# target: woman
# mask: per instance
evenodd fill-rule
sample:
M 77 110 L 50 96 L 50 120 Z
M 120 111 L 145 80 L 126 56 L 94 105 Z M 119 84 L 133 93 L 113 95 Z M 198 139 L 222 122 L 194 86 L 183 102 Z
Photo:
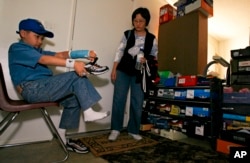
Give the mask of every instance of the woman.
M 141 140 L 142 138 L 139 134 L 144 96 L 144 90 L 143 89 L 142 80 L 144 69 L 138 71 L 135 67 L 137 58 L 137 54 L 139 54 L 141 49 L 143 50 L 144 56 L 138 60 L 146 67 L 146 63 L 151 61 L 157 59 L 158 49 L 157 43 L 156 39 L 154 35 L 148 32 L 146 28 L 148 26 L 150 19 L 150 14 L 147 8 L 140 7 L 135 10 L 132 15 L 132 24 L 134 28 L 130 30 L 125 31 L 119 46 L 117 50 L 112 71 L 111 75 L 111 79 L 114 84 L 114 90 L 112 111 L 111 124 L 111 132 L 108 139 L 112 141 L 116 140 L 120 133 L 123 127 L 124 115 L 124 111 L 126 103 L 128 92 L 130 88 L 130 110 L 129 121 L 127 127 L 128 132 L 133 138 L 137 140 Z

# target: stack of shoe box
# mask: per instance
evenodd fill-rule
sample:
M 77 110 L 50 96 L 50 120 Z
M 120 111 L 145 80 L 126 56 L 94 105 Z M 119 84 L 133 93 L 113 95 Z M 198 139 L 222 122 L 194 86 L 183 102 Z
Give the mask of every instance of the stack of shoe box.
M 229 146 L 249 146 L 250 142 L 250 47 L 245 47 L 247 48 L 241 49 L 231 50 L 231 56 L 230 69 L 231 73 L 230 78 L 230 86 L 224 89 L 222 109 L 222 125 L 220 133 L 220 139 L 217 140 L 217 151 L 229 154 L 230 150 Z

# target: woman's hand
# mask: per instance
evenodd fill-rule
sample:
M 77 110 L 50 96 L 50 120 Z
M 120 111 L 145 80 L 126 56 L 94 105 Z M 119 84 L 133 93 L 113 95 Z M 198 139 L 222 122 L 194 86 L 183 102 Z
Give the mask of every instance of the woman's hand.
M 112 69 L 111 76 L 111 81 L 114 83 L 116 79 L 116 70 L 114 69 Z
M 142 57 L 140 60 L 142 64 L 143 62 L 143 64 L 147 62 L 145 61 L 147 61 L 145 57 Z

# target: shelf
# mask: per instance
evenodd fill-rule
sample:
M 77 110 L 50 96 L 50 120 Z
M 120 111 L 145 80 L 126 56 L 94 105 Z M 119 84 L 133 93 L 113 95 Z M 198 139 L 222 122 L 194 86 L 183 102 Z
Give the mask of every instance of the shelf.
M 172 89 L 210 89 L 210 86 L 187 86 L 185 87 L 181 86 L 183 87 L 177 86 L 165 86 L 161 84 L 159 84 L 155 86 L 155 88 L 159 88 Z
M 194 116 L 196 117 L 192 116 L 178 115 L 174 115 L 167 113 L 157 111 L 143 110 L 151 114 L 154 114 L 159 115 L 164 117 L 168 117 L 173 119 L 188 120 L 198 120 L 202 122 L 209 122 L 211 119 L 211 117 L 200 117 Z
M 149 100 L 154 100 L 167 102 L 173 104 L 180 104 L 187 105 L 189 104 L 193 106 L 199 106 L 203 105 L 203 106 L 205 105 L 206 107 L 210 106 L 210 104 L 211 102 L 207 100 L 205 101 L 189 100 L 182 100 L 172 99 L 161 97 L 148 97 Z
M 157 118 L 162 117 L 170 118 L 170 120 L 174 120 L 180 120 L 181 127 L 181 131 L 184 130 L 189 136 L 196 137 L 202 137 L 210 139 L 211 145 L 213 148 L 216 147 L 216 140 L 219 134 L 221 121 L 221 108 L 223 88 L 222 85 L 222 80 L 213 77 L 210 81 L 209 86 L 199 86 L 171 87 L 167 87 L 163 85 L 158 85 L 150 89 L 149 95 L 145 98 L 146 104 L 144 111 L 147 112 L 149 121 L 154 122 L 156 126 L 159 124 L 164 126 L 165 124 L 161 122 L 157 122 Z M 167 123 L 171 127 L 172 123 L 171 121 Z

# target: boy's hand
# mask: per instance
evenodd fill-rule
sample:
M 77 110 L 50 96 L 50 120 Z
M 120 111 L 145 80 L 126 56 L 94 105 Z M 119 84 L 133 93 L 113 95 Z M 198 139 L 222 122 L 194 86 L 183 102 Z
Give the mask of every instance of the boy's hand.
M 80 61 L 75 61 L 74 67 L 75 71 L 78 75 L 82 77 L 82 76 L 86 76 L 88 73 L 84 67 L 85 65 L 85 63 Z
M 95 51 L 91 50 L 89 51 L 89 55 L 88 59 L 92 62 L 94 61 L 97 56 Z

